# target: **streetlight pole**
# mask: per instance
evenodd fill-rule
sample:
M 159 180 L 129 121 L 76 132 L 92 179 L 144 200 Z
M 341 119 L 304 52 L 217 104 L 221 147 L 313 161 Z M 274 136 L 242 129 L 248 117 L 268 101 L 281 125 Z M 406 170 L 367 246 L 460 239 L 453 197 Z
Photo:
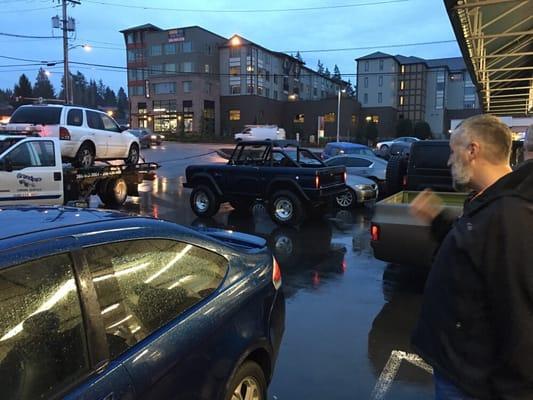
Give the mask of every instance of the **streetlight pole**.
M 338 94 L 338 99 L 337 118 L 337 130 L 336 141 L 339 142 L 340 140 L 340 111 L 341 97 L 341 93 L 345 93 L 346 91 L 345 89 L 341 90 L 339 87 Z

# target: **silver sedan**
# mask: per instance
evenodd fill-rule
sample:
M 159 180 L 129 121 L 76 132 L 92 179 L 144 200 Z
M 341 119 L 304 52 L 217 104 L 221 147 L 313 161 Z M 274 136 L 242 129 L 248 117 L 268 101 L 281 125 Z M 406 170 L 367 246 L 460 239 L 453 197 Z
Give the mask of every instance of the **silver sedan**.
M 346 180 L 347 191 L 335 197 L 337 206 L 344 209 L 353 207 L 356 205 L 360 205 L 372 202 L 377 199 L 379 192 L 377 184 L 371 180 L 360 176 L 348 174 Z
M 328 166 L 338 166 L 342 165 L 346 167 L 346 170 L 349 175 L 357 175 L 369 178 L 377 182 L 383 182 L 386 178 L 387 161 L 381 158 L 377 157 L 362 155 L 340 155 L 327 159 L 324 163 Z

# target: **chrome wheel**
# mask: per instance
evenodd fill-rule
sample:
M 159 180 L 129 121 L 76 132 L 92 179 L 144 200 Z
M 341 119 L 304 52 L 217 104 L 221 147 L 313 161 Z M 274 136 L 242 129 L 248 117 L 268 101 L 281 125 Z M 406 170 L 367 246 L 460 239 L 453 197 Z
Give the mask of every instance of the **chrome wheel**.
M 339 206 L 343 208 L 347 208 L 351 207 L 354 202 L 354 196 L 353 192 L 350 190 L 337 196 L 336 197 L 336 201 Z
M 282 221 L 286 221 L 290 219 L 293 215 L 293 205 L 291 201 L 285 198 L 280 198 L 275 201 L 274 207 L 275 211 L 275 215 L 278 219 Z
M 261 395 L 259 384 L 254 377 L 246 377 L 237 385 L 231 397 L 231 400 L 261 400 L 262 396 Z
M 127 195 L 127 187 L 126 183 L 122 180 L 119 180 L 115 186 L 114 188 L 115 198 L 118 199 L 122 199 L 126 197 Z
M 209 207 L 209 199 L 206 193 L 204 192 L 197 192 L 194 198 L 194 202 L 196 209 L 200 212 L 205 212 Z
M 92 164 L 93 158 L 90 149 L 86 148 L 85 148 L 81 150 L 81 165 L 84 167 L 90 167 Z
M 276 254 L 291 255 L 293 252 L 293 242 L 289 237 L 285 236 L 281 236 L 276 239 L 274 246 L 275 246 Z
M 139 153 L 138 149 L 136 145 L 132 145 L 129 151 L 128 157 L 126 162 L 129 164 L 135 164 L 138 162 L 139 158 Z

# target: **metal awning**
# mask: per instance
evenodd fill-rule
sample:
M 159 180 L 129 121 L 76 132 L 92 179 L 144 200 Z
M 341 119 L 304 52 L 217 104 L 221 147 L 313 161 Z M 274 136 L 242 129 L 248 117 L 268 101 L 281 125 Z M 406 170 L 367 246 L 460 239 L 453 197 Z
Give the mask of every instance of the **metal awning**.
M 533 0 L 444 0 L 454 31 L 466 63 L 476 86 L 485 112 L 501 115 L 529 115 L 533 113 Z

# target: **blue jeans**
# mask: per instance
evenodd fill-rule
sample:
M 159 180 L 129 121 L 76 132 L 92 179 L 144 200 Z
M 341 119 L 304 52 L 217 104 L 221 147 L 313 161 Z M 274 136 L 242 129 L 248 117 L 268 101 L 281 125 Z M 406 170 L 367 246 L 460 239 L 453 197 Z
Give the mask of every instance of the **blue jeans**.
M 475 400 L 475 398 L 465 393 L 446 378 L 434 370 L 435 394 L 435 400 Z

